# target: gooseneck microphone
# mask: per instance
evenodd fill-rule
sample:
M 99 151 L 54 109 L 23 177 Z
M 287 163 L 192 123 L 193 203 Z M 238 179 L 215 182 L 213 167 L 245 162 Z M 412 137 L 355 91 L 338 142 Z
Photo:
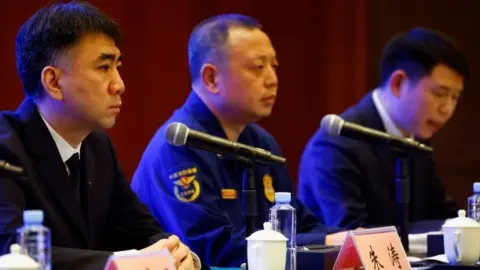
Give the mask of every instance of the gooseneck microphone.
M 13 173 L 18 174 L 23 174 L 23 170 L 24 171 L 22 167 L 19 167 L 11 164 L 3 160 L 0 160 L 0 171 L 4 171 Z
M 180 146 L 187 145 L 194 148 L 197 148 L 208 151 L 227 156 L 234 156 L 250 160 L 251 162 L 263 164 L 283 164 L 287 161 L 285 158 L 275 155 L 268 151 L 263 149 L 235 142 L 230 141 L 226 139 L 207 134 L 202 132 L 190 129 L 185 125 L 178 122 L 170 123 L 166 128 L 165 135 L 168 142 L 173 145 Z
M 405 138 L 393 135 L 377 130 L 365 127 L 351 122 L 345 121 L 340 117 L 333 114 L 329 114 L 322 118 L 320 126 L 322 133 L 335 136 L 341 136 L 356 140 L 357 140 L 374 144 L 387 144 L 394 148 L 407 152 L 433 153 L 433 148 L 409 138 Z

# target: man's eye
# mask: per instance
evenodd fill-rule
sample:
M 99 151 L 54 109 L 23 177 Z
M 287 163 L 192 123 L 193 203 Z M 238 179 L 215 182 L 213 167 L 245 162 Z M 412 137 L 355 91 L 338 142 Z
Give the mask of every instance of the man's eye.
M 435 90 L 431 92 L 435 95 L 434 96 L 441 98 L 446 97 L 448 93 L 445 91 L 441 91 Z
M 110 68 L 110 65 L 103 65 L 99 67 L 101 70 L 106 71 L 110 70 L 111 66 Z

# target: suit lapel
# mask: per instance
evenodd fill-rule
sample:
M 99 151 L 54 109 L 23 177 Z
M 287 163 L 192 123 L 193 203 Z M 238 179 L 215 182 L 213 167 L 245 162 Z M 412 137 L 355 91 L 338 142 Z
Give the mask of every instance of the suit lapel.
M 388 146 L 377 146 L 371 145 L 372 148 L 382 166 L 381 167 L 385 176 L 388 181 L 388 185 L 391 192 L 392 196 L 396 197 L 396 168 L 397 158 L 403 156 L 403 158 L 407 159 L 407 164 L 409 172 L 410 190 L 410 201 L 412 206 L 413 198 L 417 197 L 415 194 L 416 190 L 415 185 L 416 172 L 421 171 L 414 168 L 419 168 L 419 158 L 415 157 L 415 155 L 397 153 Z M 385 132 L 386 130 L 381 117 L 374 103 L 371 93 L 370 96 L 364 100 L 364 107 L 362 111 L 366 112 L 366 119 L 368 119 L 368 127 Z M 427 142 L 422 142 L 427 144 Z
M 24 123 L 29 145 L 28 149 L 30 149 L 34 155 L 36 162 L 36 169 L 39 175 L 47 184 L 52 191 L 53 195 L 58 199 L 60 207 L 62 207 L 83 236 L 87 243 L 91 243 L 89 232 L 83 217 L 80 204 L 76 199 L 75 186 L 70 180 L 67 173 L 65 165 L 62 160 L 56 145 L 40 115 L 37 110 L 36 106 L 31 100 L 27 99 L 22 103 L 17 112 Z
M 59 157 L 57 161 L 48 160 L 42 157 L 37 164 L 37 170 L 41 177 L 47 184 L 59 201 L 62 206 L 69 216 L 72 221 L 80 231 L 82 235 L 89 244 L 90 242 L 90 238 L 86 223 L 85 223 L 80 205 L 76 198 L 75 187 L 68 175 L 64 166 Z

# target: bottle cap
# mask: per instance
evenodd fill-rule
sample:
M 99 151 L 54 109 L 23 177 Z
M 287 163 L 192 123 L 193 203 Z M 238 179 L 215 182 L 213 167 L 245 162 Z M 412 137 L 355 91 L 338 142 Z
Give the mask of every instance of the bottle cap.
M 39 224 L 43 223 L 44 215 L 42 210 L 25 210 L 23 214 L 24 223 L 34 223 Z
M 275 202 L 280 203 L 290 203 L 291 201 L 291 193 L 287 192 L 276 192 L 275 195 Z
M 473 189 L 475 193 L 480 193 L 480 182 L 477 182 L 473 184 Z

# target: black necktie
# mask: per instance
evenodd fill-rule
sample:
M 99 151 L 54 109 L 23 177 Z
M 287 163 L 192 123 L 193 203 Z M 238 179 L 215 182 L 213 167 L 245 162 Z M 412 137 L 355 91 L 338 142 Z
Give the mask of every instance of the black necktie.
M 86 185 L 83 183 L 82 178 L 81 169 L 81 165 L 78 153 L 74 153 L 66 162 L 69 169 L 69 177 L 74 185 L 75 187 L 76 197 L 82 209 L 85 220 L 87 220 L 88 216 L 87 211 L 87 196 Z
M 77 199 L 80 203 L 80 165 L 79 154 L 75 153 L 66 161 L 69 171 L 69 177 L 74 185 L 75 186 L 76 196 Z

